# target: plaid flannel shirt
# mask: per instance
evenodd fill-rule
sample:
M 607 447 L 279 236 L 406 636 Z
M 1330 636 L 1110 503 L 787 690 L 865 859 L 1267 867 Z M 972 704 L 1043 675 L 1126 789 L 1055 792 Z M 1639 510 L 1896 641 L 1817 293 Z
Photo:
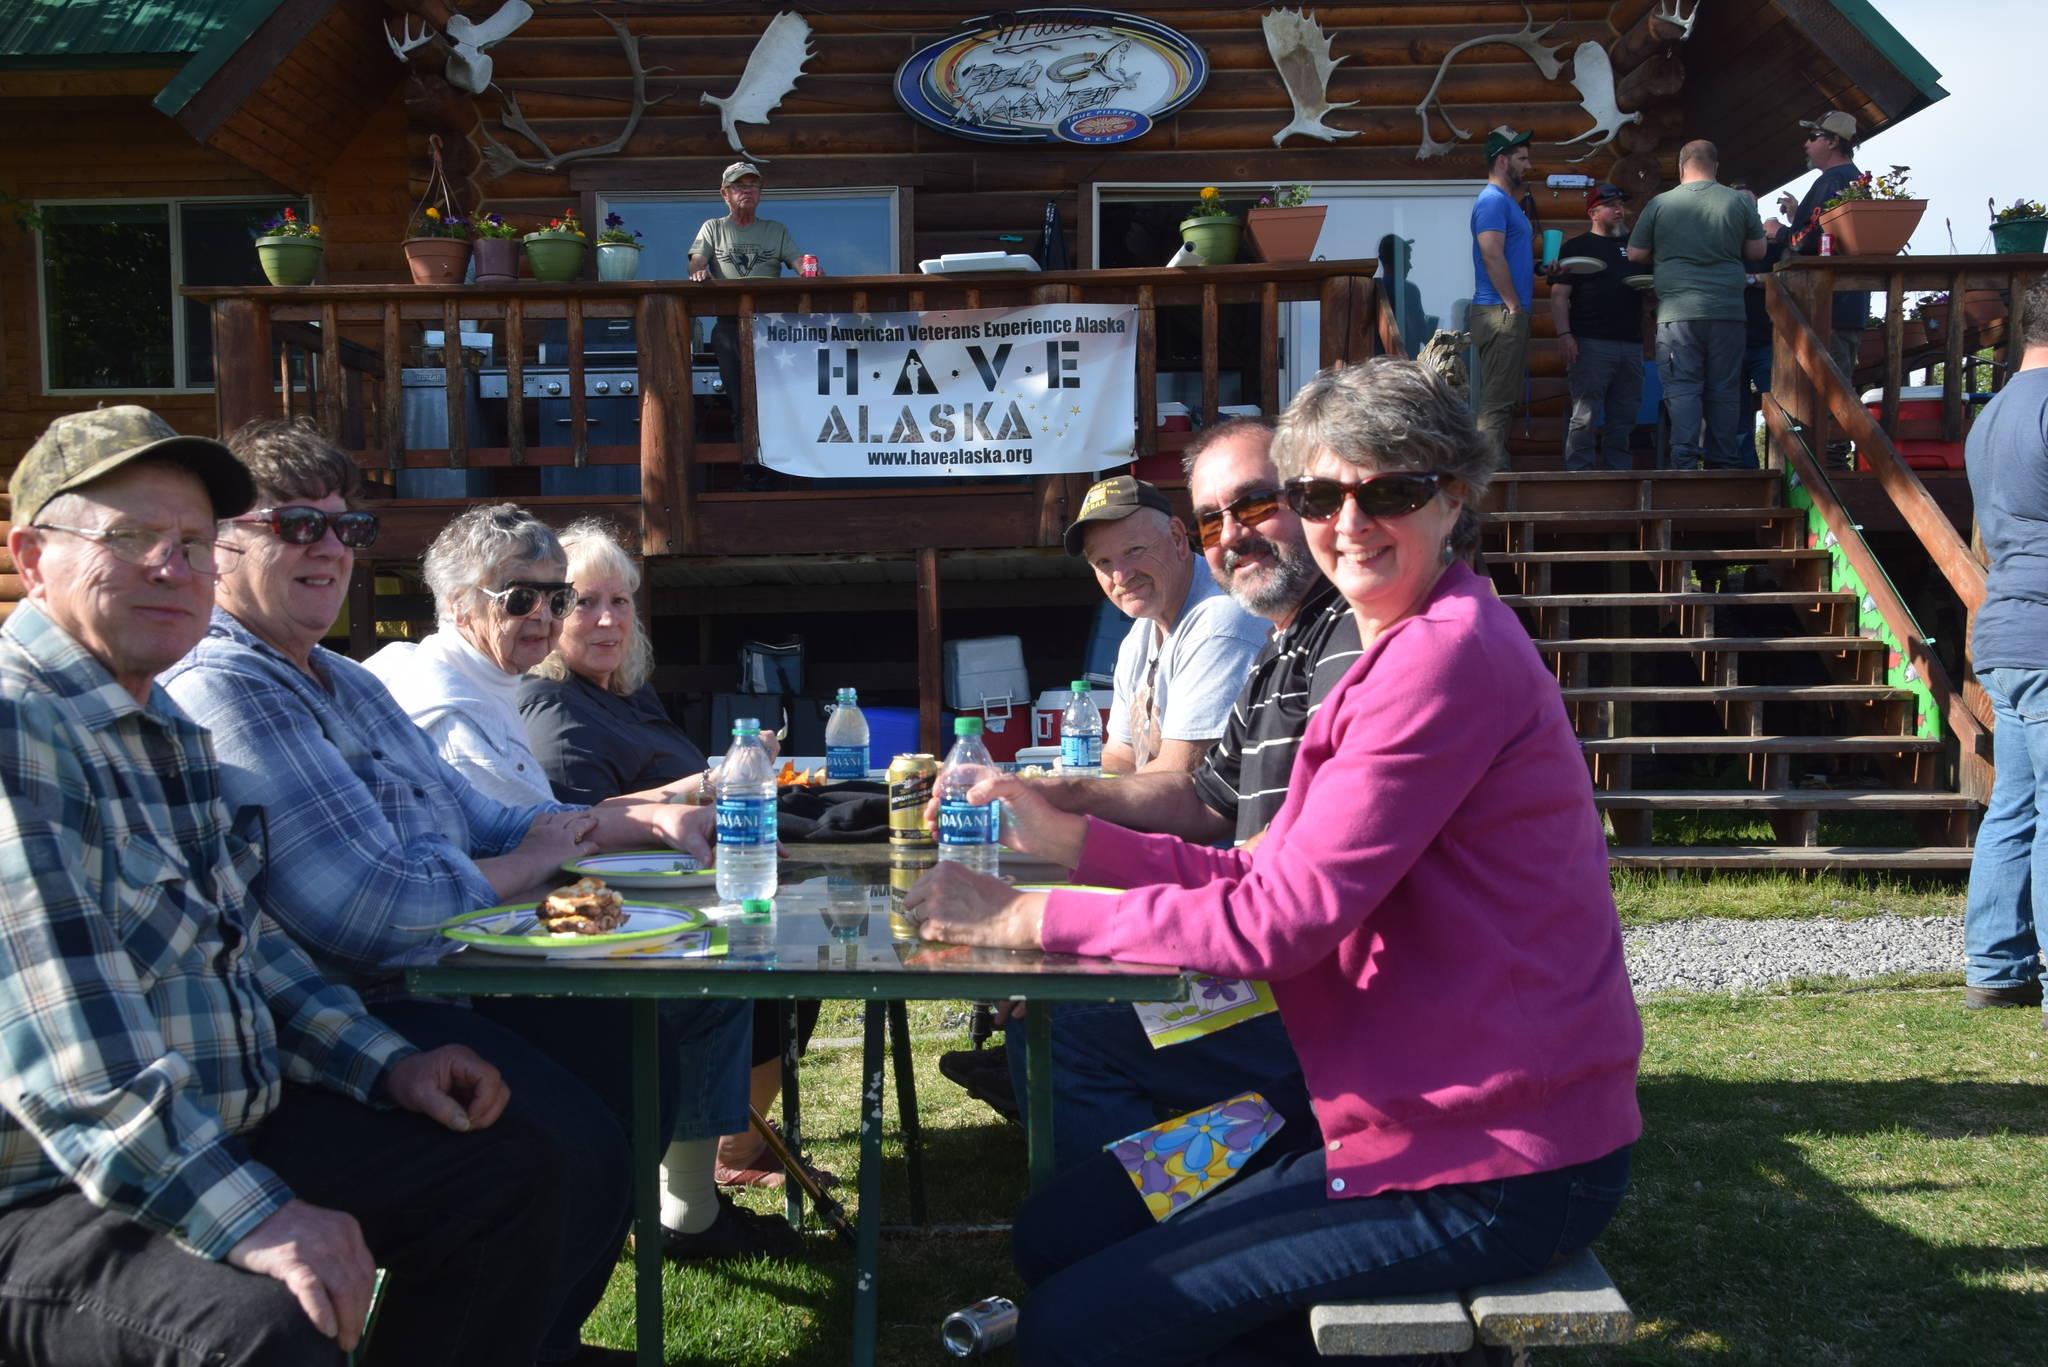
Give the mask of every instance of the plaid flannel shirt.
M 369 1018 L 355 993 L 327 982 L 249 895 L 261 851 L 231 828 L 209 739 L 159 688 L 140 706 L 96 660 L 30 603 L 23 602 L 0 629 L 0 979 L 0 1050 L 7 1069 L 0 1113 L 0 1208 L 68 1186 L 209 1258 L 219 1258 L 293 1195 L 275 1173 L 252 1160 L 239 1140 L 279 1105 L 282 1082 L 320 1083 L 365 1102 L 410 1044 Z

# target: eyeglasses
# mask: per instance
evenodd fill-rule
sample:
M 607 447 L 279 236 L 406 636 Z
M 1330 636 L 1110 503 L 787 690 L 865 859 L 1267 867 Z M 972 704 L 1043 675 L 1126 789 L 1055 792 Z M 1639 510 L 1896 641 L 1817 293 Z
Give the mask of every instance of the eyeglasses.
M 166 566 L 174 553 L 181 554 L 186 565 L 194 574 L 213 577 L 231 568 L 240 548 L 213 539 L 180 536 L 176 533 L 145 528 L 88 528 L 57 524 L 30 523 L 35 529 L 61 531 L 96 542 L 119 561 L 142 568 L 154 570 Z
M 317 544 L 331 529 L 340 545 L 353 549 L 369 548 L 376 543 L 380 530 L 379 519 L 375 513 L 364 511 L 329 512 L 308 506 L 292 505 L 254 511 L 232 522 L 264 526 L 286 543 L 300 546 Z
M 480 592 L 497 601 L 508 616 L 519 619 L 529 616 L 545 601 L 550 615 L 557 619 L 566 618 L 575 607 L 576 591 L 573 583 L 516 581 L 500 591 L 480 587 Z
M 1284 490 L 1288 505 L 1300 518 L 1321 523 L 1338 515 L 1346 498 L 1354 500 L 1362 516 L 1384 520 L 1412 513 L 1430 501 L 1438 491 L 1442 473 L 1390 472 L 1352 483 L 1331 479 L 1303 477 L 1290 481 Z
M 1283 501 L 1280 488 L 1266 487 L 1249 491 L 1221 508 L 1199 513 L 1197 519 L 1199 543 L 1205 550 L 1216 546 L 1221 541 L 1225 514 L 1234 518 L 1240 525 L 1247 526 L 1262 522 L 1273 515 Z

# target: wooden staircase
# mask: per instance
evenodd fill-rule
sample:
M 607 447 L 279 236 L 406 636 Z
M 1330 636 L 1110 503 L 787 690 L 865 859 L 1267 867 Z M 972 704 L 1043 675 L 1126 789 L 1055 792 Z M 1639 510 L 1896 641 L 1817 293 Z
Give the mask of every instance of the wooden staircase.
M 1665 870 L 1713 868 L 1933 871 L 1967 869 L 1974 801 L 1958 792 L 1953 750 L 1932 701 L 1881 639 L 1861 629 L 1858 593 L 1836 589 L 1831 552 L 1810 542 L 1808 511 L 1786 505 L 1782 471 L 1749 472 L 1505 473 L 1489 497 L 1486 567 L 1554 670 L 1582 743 L 1619 867 Z

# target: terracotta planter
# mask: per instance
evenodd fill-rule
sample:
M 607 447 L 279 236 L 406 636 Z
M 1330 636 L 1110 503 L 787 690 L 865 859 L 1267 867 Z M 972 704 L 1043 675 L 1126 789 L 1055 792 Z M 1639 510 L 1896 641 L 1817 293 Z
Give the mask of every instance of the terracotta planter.
M 516 238 L 479 238 L 473 243 L 474 283 L 487 285 L 511 283 L 518 279 L 521 244 Z
M 1929 331 L 1920 319 L 1909 319 L 1902 325 L 1902 350 L 1909 352 L 1924 348 L 1929 342 Z
M 636 243 L 599 243 L 596 248 L 598 277 L 600 281 L 629 281 L 635 279 L 640 261 L 641 246 Z
M 1892 256 L 1901 252 L 1924 215 L 1928 200 L 1868 200 L 1850 202 L 1825 211 L 1819 216 L 1822 229 L 1833 237 L 1836 254 L 1847 255 Z
M 541 231 L 525 235 L 524 242 L 526 251 L 535 279 L 550 282 L 564 282 L 576 280 L 581 274 L 588 243 L 582 236 L 568 233 Z
M 1924 307 L 1913 322 L 1918 324 L 1927 343 L 1937 345 L 1944 341 L 1948 332 L 1951 309 L 1949 304 L 1945 302 Z
M 1997 289 L 1974 289 L 1966 292 L 1964 300 L 1964 311 L 1969 327 L 1981 327 L 1989 326 L 2005 318 L 2007 311 L 2003 296 Z
M 1198 216 L 1183 220 L 1179 226 L 1184 243 L 1202 256 L 1206 265 L 1222 265 L 1234 262 L 1237 255 L 1242 225 L 1241 220 L 1226 216 Z
M 1857 360 L 1859 366 L 1874 364 L 1885 359 L 1885 333 L 1882 323 L 1866 328 L 1859 342 Z
M 311 283 L 323 260 L 324 247 L 320 239 L 294 236 L 258 237 L 255 244 L 260 264 L 269 283 L 275 286 L 302 286 Z
M 414 284 L 441 285 L 462 283 L 466 275 L 471 252 L 471 244 L 467 239 L 444 237 L 417 237 L 404 240 L 401 244 Z
M 2026 254 L 2041 253 L 2048 242 L 2048 218 L 2028 218 L 1991 224 L 1995 252 L 2002 254 Z
M 1268 263 L 1308 261 L 1312 259 L 1327 212 L 1327 205 L 1252 208 L 1247 214 L 1245 230 L 1257 259 Z

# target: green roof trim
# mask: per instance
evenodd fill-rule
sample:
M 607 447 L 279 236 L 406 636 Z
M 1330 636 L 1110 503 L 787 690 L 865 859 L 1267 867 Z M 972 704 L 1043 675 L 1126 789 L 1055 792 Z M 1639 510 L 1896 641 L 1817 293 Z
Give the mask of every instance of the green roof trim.
M 202 49 L 247 0 L 0 0 L 0 62 L 11 67 L 109 65 L 108 59 L 130 56 L 183 58 Z
M 264 21 L 279 9 L 284 0 L 229 0 L 234 10 L 196 55 L 169 81 L 152 103 L 163 113 L 174 118 L 211 78 L 219 72 Z
M 1932 102 L 1945 98 L 1949 93 L 1939 84 L 1940 74 L 1877 10 L 1869 0 L 1831 0 L 1836 9 L 1876 47 L 1881 55 L 1909 82 Z

